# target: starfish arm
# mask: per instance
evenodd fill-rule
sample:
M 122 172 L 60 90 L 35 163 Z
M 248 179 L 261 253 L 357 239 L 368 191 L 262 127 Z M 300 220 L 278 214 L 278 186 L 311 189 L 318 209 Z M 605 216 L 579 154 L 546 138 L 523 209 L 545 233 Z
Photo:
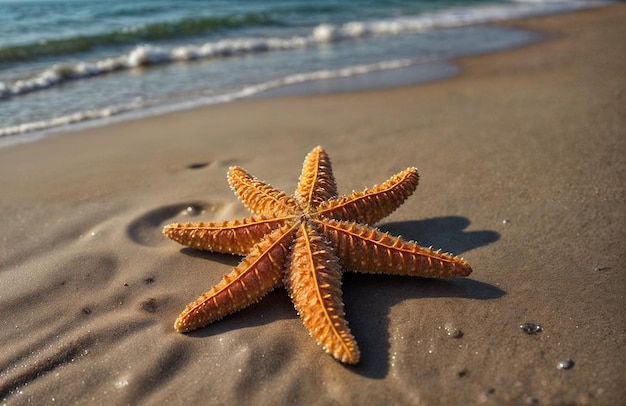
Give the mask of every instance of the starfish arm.
M 267 184 L 255 178 L 239 167 L 230 167 L 228 175 L 228 181 L 231 187 L 246 207 L 255 214 L 277 215 L 283 215 L 294 214 L 298 209 L 298 205 L 295 199 L 286 195 Z
M 408 168 L 403 171 L 393 176 L 385 182 L 370 189 L 367 189 L 362 192 L 354 192 L 348 196 L 338 198 L 322 203 L 316 212 L 321 216 L 339 220 L 352 221 L 363 224 L 374 224 L 394 211 L 415 191 L 419 181 L 419 176 L 416 168 Z
M 207 325 L 260 300 L 265 294 L 277 287 L 282 285 L 282 275 L 288 250 L 293 240 L 297 223 L 292 223 L 275 230 L 255 246 L 252 250 L 230 274 L 224 276 L 222 280 L 209 291 L 200 296 L 196 301 L 188 305 L 175 321 L 175 329 L 179 332 L 188 332 Z
M 399 237 L 392 236 L 377 229 L 354 223 L 343 222 L 334 220 L 316 221 L 319 227 L 333 245 L 342 265 L 346 268 L 366 272 L 441 278 L 463 277 L 468 275 L 473 271 L 468 263 L 461 258 L 420 246 L 414 242 L 408 242 Z
M 337 196 L 337 188 L 332 169 L 330 158 L 322 147 L 318 146 L 311 151 L 305 159 L 295 196 L 304 208 L 316 207 L 324 201 L 332 199 Z
M 258 216 L 230 221 L 203 223 L 173 223 L 164 227 L 163 234 L 182 245 L 198 249 L 215 252 L 242 255 L 248 254 L 254 245 L 258 243 L 268 234 L 285 223 L 290 218 L 270 218 L 263 216 Z
M 338 360 L 345 363 L 354 364 L 358 362 L 360 355 L 356 342 L 350 331 L 344 315 L 341 286 L 341 270 L 337 259 L 322 236 L 305 223 L 302 223 L 297 231 L 296 238 L 288 259 L 287 272 L 284 283 L 299 314 L 305 326 L 323 349 L 334 356 Z

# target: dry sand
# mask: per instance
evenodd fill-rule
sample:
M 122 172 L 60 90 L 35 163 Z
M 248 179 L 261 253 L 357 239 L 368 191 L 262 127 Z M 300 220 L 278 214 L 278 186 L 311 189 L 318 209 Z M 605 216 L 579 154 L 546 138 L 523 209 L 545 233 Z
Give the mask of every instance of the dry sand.
M 515 50 L 460 60 L 464 74 L 438 83 L 360 93 L 245 101 L 112 125 L 0 149 L 2 244 L 0 248 L 0 397 L 5 403 L 184 404 L 624 404 L 626 400 L 626 248 L 626 50 L 626 4 L 606 8 L 509 23 L 546 32 L 546 41 Z M 343 286 L 347 317 L 363 352 L 360 365 L 346 368 L 321 350 L 308 335 L 283 288 L 273 292 L 257 304 L 193 334 L 181 335 L 173 331 L 173 321 L 185 305 L 218 281 L 240 258 L 186 250 L 160 236 L 162 225 L 174 221 L 220 220 L 248 215 L 226 185 L 227 167 L 237 164 L 282 190 L 293 191 L 305 153 L 319 143 L 330 153 L 341 193 L 374 185 L 407 166 L 418 166 L 422 180 L 415 195 L 379 225 L 382 229 L 464 256 L 475 269 L 470 278 L 447 281 L 346 273 Z M 522 332 L 520 323 L 540 323 L 544 331 L 533 336 Z M 574 360 L 572 369 L 557 369 L 558 362 Z

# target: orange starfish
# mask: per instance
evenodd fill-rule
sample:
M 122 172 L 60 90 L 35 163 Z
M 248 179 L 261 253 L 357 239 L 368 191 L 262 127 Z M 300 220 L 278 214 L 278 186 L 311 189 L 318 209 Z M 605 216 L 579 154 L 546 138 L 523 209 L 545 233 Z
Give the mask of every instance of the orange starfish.
M 361 355 L 344 316 L 341 285 L 342 268 L 364 272 L 444 278 L 468 276 L 472 269 L 463 259 L 395 237 L 368 226 L 387 216 L 402 204 L 417 188 L 419 177 L 416 168 L 407 168 L 380 185 L 347 196 L 337 197 L 337 189 L 329 157 L 321 147 L 316 147 L 305 159 L 299 183 L 293 196 L 289 196 L 256 179 L 237 166 L 229 169 L 228 182 L 244 204 L 254 215 L 248 218 L 214 223 L 172 224 L 165 227 L 162 233 L 183 245 L 199 249 L 246 256 L 238 266 L 209 291 L 187 306 L 175 322 L 175 329 L 180 332 L 188 332 L 206 325 L 256 302 L 270 291 L 280 286 L 285 286 L 305 326 L 323 349 L 343 363 L 356 364 Z

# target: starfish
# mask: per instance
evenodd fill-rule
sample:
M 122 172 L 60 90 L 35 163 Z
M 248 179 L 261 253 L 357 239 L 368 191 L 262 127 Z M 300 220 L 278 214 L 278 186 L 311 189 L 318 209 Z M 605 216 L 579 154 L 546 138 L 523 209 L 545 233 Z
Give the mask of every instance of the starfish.
M 296 192 L 291 197 L 252 176 L 239 167 L 229 167 L 228 179 L 230 186 L 253 215 L 247 218 L 221 222 L 179 223 L 166 225 L 162 233 L 180 244 L 197 249 L 245 256 L 241 262 L 216 285 L 186 307 L 175 322 L 175 329 L 182 333 L 198 329 L 256 302 L 273 289 L 284 286 L 306 328 L 324 350 L 343 363 L 356 364 L 361 355 L 345 318 L 341 283 L 342 269 L 364 272 L 442 278 L 468 276 L 472 270 L 463 259 L 382 232 L 371 226 L 397 209 L 417 188 L 419 177 L 416 168 L 407 168 L 381 184 L 366 190 L 339 197 L 329 157 L 319 145 L 306 156 Z

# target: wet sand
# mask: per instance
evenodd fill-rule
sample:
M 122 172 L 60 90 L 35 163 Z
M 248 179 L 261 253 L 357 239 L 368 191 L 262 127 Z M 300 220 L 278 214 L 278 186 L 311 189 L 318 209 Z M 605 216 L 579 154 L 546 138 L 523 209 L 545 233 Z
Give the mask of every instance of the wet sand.
M 463 74 L 440 82 L 374 91 L 245 101 L 116 124 L 0 149 L 0 206 L 3 230 L 0 251 L 0 399 L 7 404 L 89 403 L 94 404 L 286 404 L 619 404 L 626 399 L 626 278 L 625 273 L 626 129 L 626 4 L 507 23 L 544 32 L 547 40 L 511 51 L 460 59 Z M 419 168 L 421 179 L 416 193 L 399 209 L 380 223 L 379 228 L 464 257 L 475 269 L 469 278 L 444 280 L 345 273 L 343 284 L 346 315 L 361 350 L 361 363 L 346 367 L 324 353 L 307 333 L 284 289 L 277 289 L 255 305 L 188 335 L 177 334 L 172 327 L 178 312 L 235 266 L 241 258 L 185 249 L 161 236 L 162 226 L 174 221 L 215 221 L 249 215 L 226 184 L 226 168 L 236 164 L 288 194 L 295 188 L 305 154 L 320 144 L 330 155 L 341 194 L 371 186 L 410 165 Z M 542 332 L 527 335 L 519 326 L 525 323 L 540 323 Z

